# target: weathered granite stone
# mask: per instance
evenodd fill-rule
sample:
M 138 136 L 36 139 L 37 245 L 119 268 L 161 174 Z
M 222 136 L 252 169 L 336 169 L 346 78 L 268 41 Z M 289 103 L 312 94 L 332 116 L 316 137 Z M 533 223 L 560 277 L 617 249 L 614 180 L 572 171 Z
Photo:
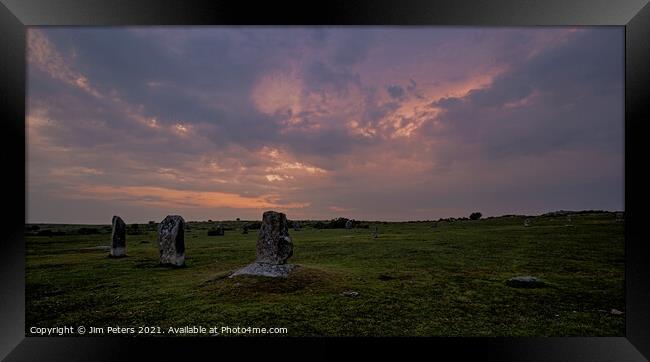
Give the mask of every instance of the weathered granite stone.
M 298 266 L 290 264 L 284 264 L 280 265 L 263 263 L 253 262 L 245 267 L 234 272 L 230 277 L 241 275 L 252 275 L 272 277 L 286 277 Z
M 113 216 L 112 221 L 112 228 L 111 241 L 110 256 L 115 257 L 122 257 L 126 255 L 126 225 L 122 219 L 118 216 Z
M 158 226 L 158 244 L 160 255 L 160 264 L 166 265 L 181 266 L 185 264 L 185 245 L 184 241 L 185 221 L 180 215 L 168 215 Z
M 345 228 L 347 229 L 351 229 L 353 225 L 353 221 L 351 220 L 347 220 L 345 224 Z
M 512 278 L 508 280 L 507 285 L 517 288 L 535 288 L 544 286 L 544 283 L 539 279 L 535 277 L 531 276 L 518 276 Z
M 288 258 L 293 255 L 293 244 L 288 232 L 288 223 L 285 214 L 272 211 L 268 211 L 263 214 L 263 218 L 258 237 L 256 252 L 256 261 L 241 269 L 234 272 L 230 277 L 241 275 L 253 275 L 273 277 L 287 277 L 291 271 L 295 269 L 295 265 L 286 264 Z
M 263 214 L 263 218 L 257 243 L 257 255 L 256 262 L 261 263 L 274 264 L 278 265 L 286 263 L 287 259 L 293 255 L 293 244 L 288 232 L 288 226 L 285 214 L 272 211 L 268 211 Z

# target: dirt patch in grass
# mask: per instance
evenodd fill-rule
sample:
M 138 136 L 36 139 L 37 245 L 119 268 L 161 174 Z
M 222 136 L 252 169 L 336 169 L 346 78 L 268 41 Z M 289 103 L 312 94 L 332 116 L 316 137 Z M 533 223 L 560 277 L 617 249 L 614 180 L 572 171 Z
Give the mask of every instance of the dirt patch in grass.
M 405 280 L 411 279 L 413 279 L 413 275 L 406 273 L 394 273 L 386 272 L 378 275 L 377 279 L 381 281 Z

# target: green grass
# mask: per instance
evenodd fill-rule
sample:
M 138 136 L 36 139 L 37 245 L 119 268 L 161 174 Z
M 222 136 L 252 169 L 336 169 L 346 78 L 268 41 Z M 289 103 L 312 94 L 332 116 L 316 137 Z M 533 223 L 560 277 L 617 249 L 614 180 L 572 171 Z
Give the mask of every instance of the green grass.
M 429 223 L 374 223 L 367 229 L 290 230 L 294 243 L 294 255 L 289 262 L 302 266 L 288 279 L 249 277 L 226 278 L 227 273 L 254 261 L 257 233 L 242 234 L 240 230 L 227 231 L 225 236 L 207 236 L 208 224 L 194 223 L 186 234 L 186 268 L 158 267 L 155 231 L 140 235 L 127 235 L 127 258 L 107 258 L 107 250 L 83 249 L 109 244 L 110 234 L 47 236 L 26 236 L 26 326 L 48 327 L 68 325 L 136 327 L 140 326 L 181 327 L 186 325 L 219 326 L 286 327 L 291 336 L 624 336 L 624 316 L 608 314 L 612 308 L 624 311 L 624 226 L 610 213 L 573 215 L 571 228 L 564 217 L 537 217 L 531 227 L 523 227 L 523 217 L 506 217 L 475 221 L 439 222 L 437 228 L 431 228 Z M 534 275 L 547 283 L 544 288 L 526 289 L 506 286 L 507 279 L 518 275 Z M 360 292 L 356 298 L 340 295 L 346 289 Z M 372 239 L 373 225 L 379 225 L 379 239 Z M 76 227 L 57 225 L 50 228 L 71 231 Z

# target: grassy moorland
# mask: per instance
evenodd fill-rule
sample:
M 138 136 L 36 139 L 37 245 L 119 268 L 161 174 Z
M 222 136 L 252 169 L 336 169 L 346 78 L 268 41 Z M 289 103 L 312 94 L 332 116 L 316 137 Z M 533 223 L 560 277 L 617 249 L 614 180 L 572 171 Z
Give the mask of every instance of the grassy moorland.
M 46 327 L 69 325 L 136 327 L 140 326 L 181 327 L 186 325 L 217 326 L 286 327 L 290 336 L 623 336 L 625 315 L 610 314 L 611 309 L 624 310 L 624 225 L 611 213 L 573 215 L 570 227 L 566 217 L 535 217 L 531 226 L 524 227 L 523 216 L 443 222 L 433 229 L 430 222 L 392 223 L 371 223 L 370 229 L 317 229 L 306 227 L 299 231 L 290 230 L 294 243 L 294 255 L 289 261 L 301 266 L 290 278 L 240 277 L 228 279 L 228 272 L 254 261 L 257 231 L 242 235 L 240 227 L 244 222 L 225 222 L 226 236 L 207 236 L 208 223 L 191 223 L 186 235 L 187 267 L 174 269 L 157 266 L 156 231 L 127 236 L 127 258 L 109 259 L 107 250 L 95 247 L 109 244 L 110 226 L 39 225 L 40 230 L 64 231 L 65 235 L 42 236 L 26 235 L 26 326 Z M 514 288 L 505 284 L 508 279 L 519 274 L 540 277 L 547 284 L 541 288 Z M 98 228 L 100 234 L 78 235 L 79 227 Z M 373 240 L 372 231 L 377 224 L 380 236 Z M 358 296 L 345 296 L 342 291 L 358 291 Z

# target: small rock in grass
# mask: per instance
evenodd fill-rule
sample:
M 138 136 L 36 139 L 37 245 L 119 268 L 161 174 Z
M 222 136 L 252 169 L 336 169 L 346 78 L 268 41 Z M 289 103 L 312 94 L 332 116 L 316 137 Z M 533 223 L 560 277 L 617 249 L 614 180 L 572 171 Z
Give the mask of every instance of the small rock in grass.
M 352 297 L 356 297 L 360 294 L 358 292 L 350 290 L 348 290 L 341 293 L 342 296 Z
M 610 314 L 615 315 L 621 315 L 625 313 L 616 309 L 611 309 L 610 312 Z

